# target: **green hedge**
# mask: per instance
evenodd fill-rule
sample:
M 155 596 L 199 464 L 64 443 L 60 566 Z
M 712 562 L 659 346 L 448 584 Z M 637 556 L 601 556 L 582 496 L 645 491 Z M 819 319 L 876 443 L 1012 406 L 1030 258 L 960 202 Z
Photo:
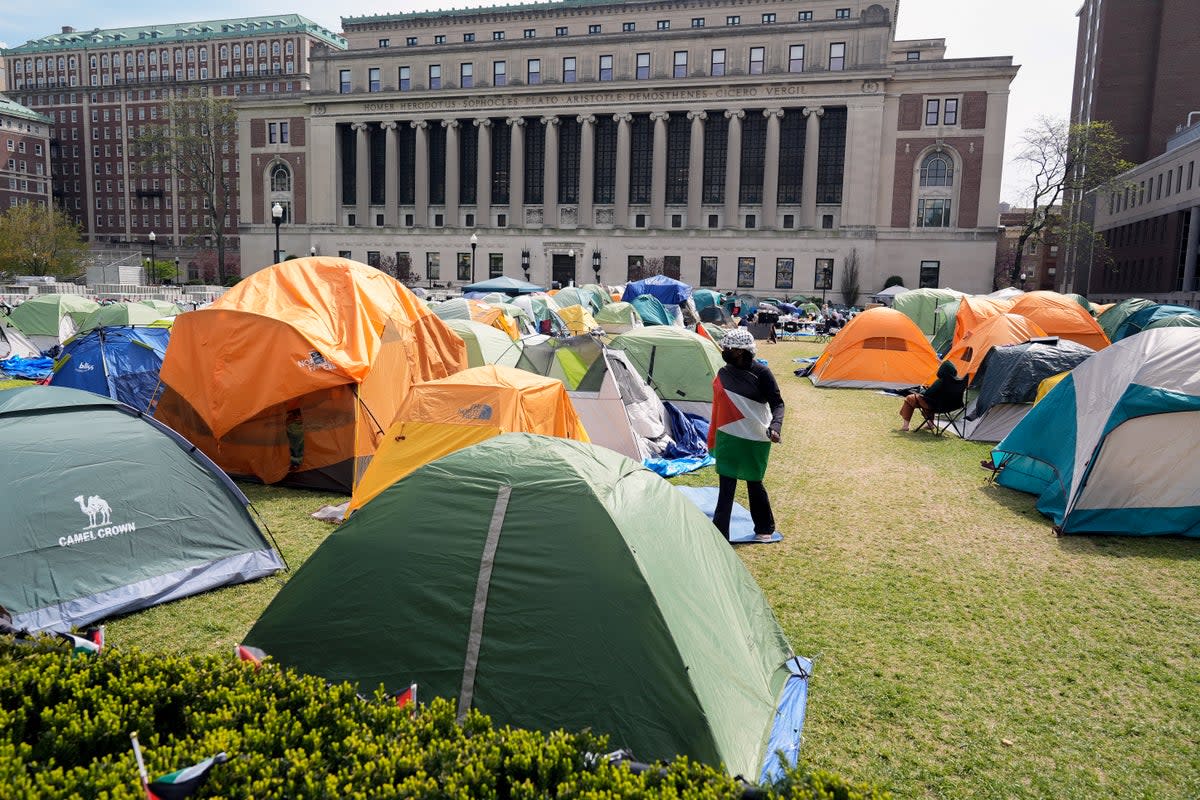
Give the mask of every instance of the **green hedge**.
M 49 641 L 30 648 L 0 637 L 0 783 L 5 798 L 142 798 L 128 734 L 138 732 L 151 778 L 188 766 L 222 750 L 229 754 L 230 762 L 216 767 L 196 797 L 309 798 L 411 797 L 416 798 L 737 798 L 744 787 L 717 770 L 681 758 L 660 770 L 636 775 L 626 768 L 595 763 L 587 754 L 608 752 L 606 739 L 589 733 L 540 733 L 492 726 L 488 717 L 474 712 L 457 725 L 452 704 L 437 698 L 413 717 L 381 693 L 364 701 L 350 684 L 327 685 L 322 679 L 266 664 L 258 671 L 248 664 L 214 658 L 189 658 L 110 649 L 95 657 L 74 657 Z M 833 775 L 797 770 L 770 791 L 770 796 L 848 800 L 886 797 L 869 787 L 851 785 Z

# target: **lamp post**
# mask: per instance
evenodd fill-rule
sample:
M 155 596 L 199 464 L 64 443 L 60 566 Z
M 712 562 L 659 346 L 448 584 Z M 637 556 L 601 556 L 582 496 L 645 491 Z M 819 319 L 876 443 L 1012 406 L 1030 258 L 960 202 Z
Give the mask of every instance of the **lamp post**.
M 521 267 L 524 273 L 525 282 L 528 283 L 530 280 L 530 253 L 528 249 L 523 249 L 521 253 Z
M 1020 284 L 1020 289 L 1025 292 L 1027 274 L 1023 272 L 1019 274 Z
M 177 255 L 174 259 L 174 280 L 178 282 L 180 274 L 179 272 L 180 264 L 180 259 Z
M 152 230 L 148 235 L 151 250 L 150 263 L 150 285 L 154 285 L 157 283 L 155 263 L 155 247 L 156 235 Z
M 574 285 L 575 267 L 575 252 L 573 248 L 568 250 L 568 256 L 571 262 L 571 278 L 568 282 L 569 287 Z
M 279 202 L 275 202 L 271 209 L 271 214 L 275 229 L 275 253 L 273 262 L 278 264 L 281 260 L 280 241 L 280 226 L 282 222 L 283 214 L 283 207 Z
M 478 234 L 473 232 L 470 238 L 471 257 L 470 272 L 471 284 L 475 284 L 475 275 L 476 253 L 478 242 Z
M 317 254 L 317 249 L 315 245 L 311 245 L 313 246 L 310 246 L 310 257 L 315 257 Z
M 598 249 L 593 251 L 592 256 L 592 266 L 595 276 L 595 283 L 599 285 L 600 283 L 601 261 L 601 253 Z

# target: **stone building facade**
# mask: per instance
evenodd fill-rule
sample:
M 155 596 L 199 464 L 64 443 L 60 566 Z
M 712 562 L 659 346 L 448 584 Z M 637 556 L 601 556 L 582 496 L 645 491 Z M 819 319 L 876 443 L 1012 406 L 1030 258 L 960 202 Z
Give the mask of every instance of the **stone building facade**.
M 951 286 L 966 291 L 990 291 L 997 238 L 997 216 L 1009 85 L 1017 70 L 1009 58 L 946 59 L 944 40 L 896 41 L 896 3 L 855 0 L 612 3 L 593 0 L 556 3 L 343 19 L 347 51 L 312 54 L 312 91 L 291 98 L 247 97 L 240 103 L 243 270 L 270 264 L 275 239 L 270 210 L 276 202 L 288 210 L 279 235 L 285 253 L 344 254 L 367 263 L 407 263 L 425 284 L 458 285 L 501 273 L 542 283 L 621 282 L 654 269 L 700 286 L 786 294 L 811 293 L 831 273 L 834 296 L 844 287 L 847 262 L 857 262 L 863 297 L 896 273 L 909 285 Z M 285 123 L 292 135 L 286 144 L 276 134 Z
M 0 94 L 0 157 L 0 212 L 17 205 L 31 203 L 46 207 L 51 200 L 50 177 L 50 119 Z
M 315 46 L 325 51 L 345 47 L 345 39 L 297 14 L 83 31 L 64 26 L 62 31 L 7 49 L 3 54 L 13 97 L 49 118 L 53 200 L 76 219 L 92 243 L 144 243 L 154 231 L 161 256 L 174 245 L 206 246 L 203 199 L 163 171 L 142 171 L 128 144 L 148 127 L 166 123 L 162 108 L 168 100 L 195 92 L 223 96 L 298 96 L 309 88 L 309 56 Z M 237 170 L 237 152 L 230 151 L 222 160 L 222 169 Z M 236 248 L 237 216 L 226 225 Z

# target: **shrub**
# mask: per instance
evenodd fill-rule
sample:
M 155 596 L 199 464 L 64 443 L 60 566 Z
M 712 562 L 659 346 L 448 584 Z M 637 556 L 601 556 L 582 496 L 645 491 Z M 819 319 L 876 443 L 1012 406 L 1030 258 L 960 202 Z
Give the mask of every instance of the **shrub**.
M 883 288 L 885 289 L 894 286 L 904 286 L 904 281 L 902 277 L 898 275 L 893 275 L 886 278 Z
M 190 765 L 223 750 L 230 761 L 213 769 L 197 796 L 276 798 L 543 798 L 659 797 L 734 798 L 743 795 L 743 785 L 715 769 L 680 758 L 661 769 L 638 774 L 588 755 L 611 750 L 605 738 L 590 732 L 550 734 L 493 726 L 486 716 L 473 711 L 458 723 L 452 703 L 437 698 L 412 716 L 380 691 L 365 699 L 349 683 L 333 684 L 266 663 L 260 670 L 241 662 L 108 650 L 96 657 L 74 657 L 49 643 L 18 647 L 0 638 L 0 782 L 6 798 L 79 797 L 135 800 L 142 797 L 128 734 L 137 731 L 152 778 Z M 761 796 L 848 800 L 885 797 L 869 787 L 855 786 L 826 773 L 795 770 Z

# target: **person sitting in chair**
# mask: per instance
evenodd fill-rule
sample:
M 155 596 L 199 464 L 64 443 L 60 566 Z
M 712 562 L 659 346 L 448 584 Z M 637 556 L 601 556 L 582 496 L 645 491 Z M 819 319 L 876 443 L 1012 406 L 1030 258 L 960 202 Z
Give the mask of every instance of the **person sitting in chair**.
M 910 431 L 910 421 L 915 410 L 921 408 L 927 417 L 954 410 L 962 406 L 967 380 L 958 376 L 956 368 L 951 361 L 947 360 L 942 362 L 937 371 L 937 378 L 933 384 L 921 392 L 908 394 L 905 398 L 899 413 L 903 421 L 900 432 Z

